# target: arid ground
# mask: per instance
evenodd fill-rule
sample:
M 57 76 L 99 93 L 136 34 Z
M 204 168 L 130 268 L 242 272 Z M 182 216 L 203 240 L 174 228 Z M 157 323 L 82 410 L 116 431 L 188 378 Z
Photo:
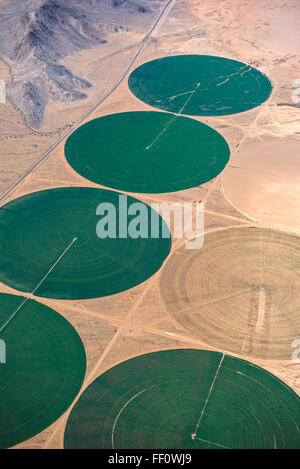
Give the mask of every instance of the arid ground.
M 184 246 L 186 239 L 174 240 L 170 254 L 157 273 L 141 284 L 124 292 L 101 298 L 86 300 L 63 300 L 35 298 L 62 315 L 72 324 L 82 339 L 87 354 L 87 372 L 81 391 L 67 411 L 55 422 L 39 434 L 17 446 L 21 448 L 63 448 L 64 431 L 69 414 L 82 393 L 97 377 L 112 367 L 130 358 L 156 351 L 185 348 L 215 351 L 246 359 L 274 374 L 300 395 L 300 364 L 292 361 L 293 341 L 300 338 L 300 276 L 299 250 L 300 176 L 300 106 L 295 81 L 300 78 L 300 3 L 296 0 L 224 0 L 173 0 L 130 69 L 157 58 L 182 54 L 215 55 L 237 60 L 257 68 L 270 79 L 273 89 L 270 98 L 260 106 L 239 114 L 214 117 L 193 117 L 218 131 L 228 142 L 231 153 L 228 165 L 216 178 L 200 186 L 182 191 L 159 194 L 129 194 L 145 202 L 205 202 L 205 239 L 203 250 L 187 251 Z M 0 193 L 1 205 L 29 193 L 59 187 L 102 187 L 78 175 L 65 160 L 63 137 L 119 80 L 140 48 L 141 42 L 153 24 L 164 4 L 156 1 L 156 7 L 145 15 L 133 14 L 127 28 L 128 14 L 119 16 L 122 28 L 105 32 L 106 42 L 72 52 L 58 62 L 93 85 L 84 91 L 88 97 L 70 103 L 53 99 L 46 104 L 43 121 L 35 128 L 13 97 L 8 96 L 6 104 L 0 104 L 1 160 Z M 119 112 L 157 110 L 136 98 L 128 88 L 128 75 L 120 84 L 84 121 Z M 8 84 L 29 73 L 2 52 L 0 56 L 0 77 Z M 14 185 L 36 161 L 61 139 L 61 141 L 31 173 Z M 0 292 L 24 296 L 22 292 L 0 283 Z M 9 1 L 0 2 L 4 9 Z

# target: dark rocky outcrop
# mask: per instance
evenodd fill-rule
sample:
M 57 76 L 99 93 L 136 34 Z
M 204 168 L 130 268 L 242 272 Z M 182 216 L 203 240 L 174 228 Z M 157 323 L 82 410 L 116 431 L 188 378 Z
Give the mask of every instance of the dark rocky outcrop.
M 25 115 L 28 123 L 37 129 L 43 121 L 45 108 L 49 100 L 59 100 L 67 103 L 86 98 L 86 90 L 93 85 L 83 78 L 75 75 L 67 68 L 59 63 L 63 58 L 81 50 L 88 49 L 102 44 L 109 40 L 109 35 L 124 30 L 130 30 L 134 24 L 135 17 L 142 15 L 148 15 L 160 6 L 160 1 L 154 0 L 46 0 L 12 0 L 9 5 L 0 9 L 0 51 L 17 65 L 18 79 L 7 85 L 7 91 L 10 98 Z

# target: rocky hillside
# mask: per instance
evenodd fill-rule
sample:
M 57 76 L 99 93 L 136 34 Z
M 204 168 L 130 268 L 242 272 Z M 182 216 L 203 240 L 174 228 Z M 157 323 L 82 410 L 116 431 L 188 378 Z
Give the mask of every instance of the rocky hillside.
M 13 0 L 6 6 L 0 9 L 0 52 L 16 64 L 19 78 L 7 86 L 8 94 L 17 107 L 23 111 L 30 125 L 36 128 L 40 126 L 43 120 L 45 108 L 49 100 L 58 100 L 68 103 L 86 98 L 86 90 L 93 85 L 81 77 L 75 75 L 68 69 L 60 63 L 63 58 L 78 51 L 91 48 L 107 42 L 111 33 L 117 33 L 122 30 L 129 30 L 133 27 L 135 19 L 142 15 L 151 15 L 160 5 L 160 0 L 43 0 Z

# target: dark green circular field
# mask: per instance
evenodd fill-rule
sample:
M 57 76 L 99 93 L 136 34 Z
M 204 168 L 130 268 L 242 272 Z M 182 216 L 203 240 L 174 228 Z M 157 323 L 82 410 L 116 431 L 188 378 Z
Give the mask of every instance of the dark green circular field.
M 257 448 L 300 448 L 300 433 L 298 425 L 300 420 L 300 399 L 290 388 L 270 373 L 251 363 L 215 352 L 192 350 L 172 350 L 143 355 L 120 364 L 109 370 L 95 380 L 81 396 L 70 414 L 65 433 L 65 448 L 99 448 L 132 449 L 141 448 L 152 449 Z
M 78 128 L 68 139 L 65 146 L 65 153 L 67 161 L 77 172 L 89 180 L 108 187 L 131 192 L 146 193 L 162 193 L 183 190 L 200 185 L 216 177 L 225 167 L 229 159 L 229 148 L 224 138 L 212 128 L 195 120 L 167 113 L 155 112 L 128 112 L 110 115 L 93 120 Z
M 154 274 L 160 267 L 170 250 L 171 237 L 163 237 L 162 231 L 159 238 L 120 238 L 118 232 L 119 223 L 126 228 L 135 217 L 128 215 L 128 222 L 121 217 L 119 211 L 119 194 L 112 191 L 83 187 L 46 190 L 32 193 L 17 199 L 0 208 L 0 281 L 21 291 L 31 292 L 35 289 L 35 296 L 63 299 L 83 299 L 101 297 L 124 291 L 141 283 Z M 96 233 L 96 226 L 104 217 L 96 214 L 96 209 L 100 203 L 112 204 L 115 209 L 116 237 L 99 238 Z M 152 210 L 147 205 L 142 203 L 143 208 L 147 211 L 146 224 L 150 227 Z M 165 233 L 170 234 L 165 222 L 160 218 L 160 225 L 165 227 Z M 128 197 L 127 204 L 138 203 L 137 199 Z
M 0 294 L 0 337 L 2 348 L 1 358 L 3 362 L 3 340 L 6 348 L 6 362 L 0 364 L 1 371 L 0 390 L 0 448 L 8 448 L 26 440 L 42 431 L 62 415 L 67 409 L 79 391 L 85 375 L 86 361 L 84 348 L 79 336 L 70 323 L 52 309 L 32 300 L 28 301 L 16 312 L 24 300 L 23 297 L 5 294 Z
M 272 90 L 272 86 L 268 78 L 258 70 L 241 62 L 222 57 L 203 55 L 178 55 L 158 59 L 145 63 L 133 71 L 129 78 L 129 87 L 133 94 L 142 101 L 152 106 L 171 112 L 189 115 L 208 116 L 219 116 L 238 113 L 252 109 L 260 105 L 268 99 Z

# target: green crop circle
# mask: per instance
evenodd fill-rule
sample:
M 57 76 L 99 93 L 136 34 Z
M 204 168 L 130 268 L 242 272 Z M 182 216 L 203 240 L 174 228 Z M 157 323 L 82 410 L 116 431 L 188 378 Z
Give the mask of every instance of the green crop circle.
M 63 299 L 83 299 L 101 297 L 124 291 L 141 283 L 154 274 L 160 267 L 169 252 L 171 243 L 170 232 L 160 216 L 160 226 L 165 228 L 164 232 L 161 231 L 158 238 L 150 237 L 150 230 L 152 209 L 144 203 L 138 206 L 146 210 L 149 236 L 136 238 L 130 237 L 120 238 L 117 230 L 115 238 L 100 239 L 96 232 L 97 223 L 104 218 L 96 214 L 97 207 L 102 203 L 109 204 L 115 209 L 115 224 L 118 229 L 120 219 L 119 202 L 119 193 L 105 190 L 83 187 L 49 189 L 26 195 L 7 204 L 0 209 L 0 281 L 21 291 L 31 292 L 38 286 L 35 296 Z M 128 207 L 140 201 L 128 196 L 127 201 Z M 126 229 L 134 217 L 129 215 Z M 39 284 L 46 274 L 47 277 Z M 67 252 L 60 258 L 68 247 Z
M 195 350 L 170 350 L 140 356 L 117 365 L 96 379 L 83 393 L 70 414 L 65 433 L 65 448 L 163 449 L 274 448 L 300 448 L 300 433 L 298 425 L 300 416 L 300 399 L 291 389 L 273 375 L 259 367 L 243 360 L 215 352 Z
M 167 111 L 189 115 L 208 116 L 219 116 L 238 113 L 252 109 L 260 105 L 268 99 L 272 90 L 272 86 L 268 78 L 258 70 L 241 62 L 223 57 L 203 55 L 177 55 L 153 60 L 140 66 L 132 72 L 129 78 L 129 87 L 132 93 L 140 100 L 150 105 Z
M 0 371 L 1 375 L 0 386 L 0 448 L 8 448 L 26 440 L 40 432 L 60 417 L 69 406 L 79 391 L 85 375 L 86 361 L 84 348 L 79 336 L 71 324 L 56 312 L 48 307 L 33 300 L 29 300 L 21 306 L 25 299 L 19 296 L 4 294 L 0 294 L 0 363 Z
M 76 171 L 87 179 L 107 187 L 131 192 L 144 193 L 162 193 L 183 190 L 200 185 L 216 177 L 225 167 L 229 159 L 229 148 L 224 138 L 215 130 L 204 124 L 192 119 L 167 113 L 155 112 L 125 112 L 106 116 L 90 121 L 79 128 L 68 138 L 65 147 L 66 158 L 69 163 Z

